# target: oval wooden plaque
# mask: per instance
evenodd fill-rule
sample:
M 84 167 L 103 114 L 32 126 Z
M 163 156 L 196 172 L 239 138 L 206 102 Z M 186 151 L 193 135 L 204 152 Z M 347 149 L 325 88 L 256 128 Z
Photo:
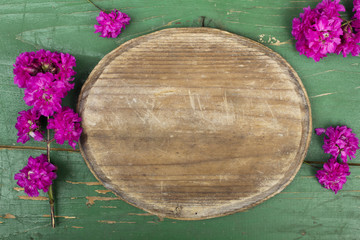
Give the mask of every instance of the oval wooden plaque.
M 81 151 L 91 171 L 104 185 L 130 204 L 162 217 L 191 220 L 217 217 L 247 209 L 269 198 L 284 189 L 292 180 L 303 162 L 311 138 L 311 111 L 306 92 L 297 74 L 284 59 L 265 46 L 243 37 L 220 30 L 207 28 L 175 28 L 160 31 L 128 41 L 104 57 L 92 72 L 82 89 L 79 101 L 78 110 L 83 120 L 82 124 Z

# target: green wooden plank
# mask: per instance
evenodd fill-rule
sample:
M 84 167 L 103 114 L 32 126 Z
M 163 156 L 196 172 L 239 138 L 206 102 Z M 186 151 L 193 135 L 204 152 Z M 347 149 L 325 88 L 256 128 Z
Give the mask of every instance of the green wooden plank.
M 321 188 L 314 176 L 314 169 L 308 165 L 304 165 L 295 179 L 283 192 L 256 207 L 244 212 L 224 217 L 200 221 L 179 221 L 168 219 L 163 220 L 155 216 L 144 214 L 144 212 L 116 198 L 112 193 L 96 192 L 105 188 L 99 185 L 91 185 L 97 182 L 88 169 L 78 153 L 53 152 L 53 162 L 59 166 L 59 176 L 55 183 L 56 206 L 56 215 L 63 216 L 56 219 L 57 227 L 51 230 L 49 218 L 45 216 L 49 214 L 48 201 L 23 199 L 24 193 L 15 189 L 17 185 L 13 179 L 14 172 L 21 168 L 29 155 L 37 156 L 43 152 L 36 150 L 0 150 L 1 188 L 0 215 L 12 214 L 15 218 L 0 219 L 0 232 L 4 239 L 43 239 L 53 238 L 78 239 L 86 235 L 95 239 L 103 237 L 118 239 L 229 239 L 293 239 L 304 236 L 313 239 L 335 239 L 351 237 L 358 229 L 358 222 L 359 212 L 354 203 L 359 198 L 360 184 L 360 167 L 352 167 L 349 181 L 337 195 L 328 190 Z M 95 196 L 99 199 L 90 203 Z M 43 192 L 40 196 L 47 196 Z
M 22 99 L 24 91 L 13 85 L 12 65 L 18 54 L 25 51 L 33 51 L 43 48 L 55 51 L 70 52 L 77 60 L 75 89 L 65 99 L 64 104 L 75 107 L 79 92 L 88 75 L 100 59 L 110 51 L 130 39 L 165 28 L 178 27 L 199 27 L 201 16 L 205 16 L 205 26 L 226 30 L 247 37 L 264 44 L 280 54 L 292 65 L 302 79 L 311 101 L 314 127 L 326 127 L 330 125 L 347 124 L 360 134 L 360 118 L 358 108 L 360 86 L 359 77 L 359 57 L 330 56 L 317 63 L 297 54 L 291 34 L 291 21 L 308 5 L 315 6 L 318 1 L 295 1 L 277 0 L 271 1 L 249 0 L 167 0 L 152 1 L 138 0 L 125 2 L 117 0 L 93 0 L 105 9 L 121 8 L 132 17 L 131 23 L 118 39 L 103 39 L 92 33 L 98 11 L 85 0 L 60 1 L 56 0 L 14 0 L 10 2 L 0 1 L 0 117 L 0 167 L 0 239 L 7 239 L 94 239 L 106 238 L 111 239 L 357 239 L 360 232 L 358 225 L 360 167 L 350 166 L 351 175 L 343 190 L 336 195 L 320 186 L 314 177 L 314 168 L 303 166 L 293 182 L 281 193 L 256 207 L 244 212 L 224 217 L 201 221 L 179 221 L 168 219 L 162 221 L 156 216 L 143 215 L 144 212 L 116 198 L 112 193 L 97 191 L 105 190 L 104 186 L 80 184 L 84 182 L 96 182 L 79 153 L 56 151 L 52 152 L 53 162 L 59 166 L 59 177 L 56 182 L 56 215 L 63 216 L 56 219 L 57 227 L 51 230 L 49 218 L 43 216 L 49 214 L 48 201 L 20 199 L 26 194 L 15 189 L 16 183 L 12 177 L 25 163 L 29 155 L 39 155 L 45 151 L 10 148 L 25 146 L 44 146 L 44 143 L 29 142 L 24 145 L 16 143 L 16 132 L 15 125 L 17 112 L 27 108 Z M 322 138 L 314 135 L 306 159 L 312 161 L 324 161 L 329 157 L 321 151 Z M 352 1 L 343 1 L 348 10 L 344 17 L 352 11 Z M 101 197 L 91 205 L 86 197 Z M 3 218 L 9 213 L 16 218 Z

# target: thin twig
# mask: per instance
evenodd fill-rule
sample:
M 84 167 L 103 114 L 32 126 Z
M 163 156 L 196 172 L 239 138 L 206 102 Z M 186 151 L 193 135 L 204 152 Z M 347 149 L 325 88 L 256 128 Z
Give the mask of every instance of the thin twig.
M 53 188 L 51 184 L 48 191 L 48 193 L 50 206 L 51 216 L 51 224 L 53 228 L 55 228 L 54 205 Z M 50 146 L 51 142 L 55 139 L 52 139 L 50 142 L 50 129 L 47 129 L 47 157 L 49 164 L 50 162 Z M 47 117 L 48 123 L 49 121 L 49 117 Z
M 308 165 L 317 169 L 321 169 L 318 167 L 316 167 L 309 163 L 310 162 L 304 161 L 303 163 Z M 320 162 L 319 164 L 321 164 Z
M 105 10 L 104 10 L 95 4 L 90 0 L 86 0 L 93 5 L 101 11 L 105 12 Z
M 352 20 L 347 20 L 349 21 L 344 21 L 346 22 L 342 23 L 341 27 L 342 27 L 352 22 Z

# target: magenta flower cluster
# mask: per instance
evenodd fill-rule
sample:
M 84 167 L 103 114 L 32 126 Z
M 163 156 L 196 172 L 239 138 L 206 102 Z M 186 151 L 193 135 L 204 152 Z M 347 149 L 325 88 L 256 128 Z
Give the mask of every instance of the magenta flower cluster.
M 296 49 L 299 51 L 300 55 L 304 55 L 317 61 L 332 53 L 341 54 L 345 57 L 349 54 L 357 57 L 360 53 L 360 47 L 358 44 L 360 41 L 360 0 L 354 0 L 354 9 L 355 13 L 353 17 L 349 22 L 340 17 L 340 12 L 345 12 L 345 7 L 340 2 L 340 0 L 324 0 L 313 9 L 309 7 L 303 9 L 304 11 L 299 18 L 294 18 L 293 23 L 292 34 L 296 40 Z
M 18 131 L 18 137 L 19 137 L 17 142 L 26 143 L 32 137 L 37 141 L 42 141 L 43 139 L 43 133 L 40 129 L 40 126 L 39 121 L 40 115 L 38 111 L 33 109 L 30 109 L 26 111 L 21 111 L 19 112 L 20 116 L 17 118 L 17 122 L 15 126 L 15 127 Z
M 350 160 L 354 158 L 357 150 L 359 149 L 359 141 L 355 134 L 352 131 L 352 129 L 345 126 L 338 126 L 336 127 L 330 127 L 326 129 L 320 128 L 315 129 L 316 134 L 319 135 L 325 134 L 324 139 L 324 143 L 323 148 L 324 152 L 332 155 L 332 158 L 327 161 L 324 165 L 322 170 L 317 171 L 316 177 L 318 178 L 320 184 L 322 184 L 325 188 L 330 189 L 336 193 L 340 190 L 347 181 L 346 177 L 350 175 L 348 163 L 348 156 Z M 339 156 L 342 162 L 342 163 L 336 162 Z
M 24 188 L 25 193 L 31 197 L 35 197 L 39 195 L 38 190 L 43 190 L 44 192 L 48 192 L 49 188 L 53 181 L 57 176 L 55 172 L 54 172 L 57 168 L 53 164 L 49 163 L 47 159 L 47 155 L 43 154 L 35 158 L 30 156 L 28 160 L 28 164 L 20 171 L 20 173 L 15 174 L 14 178 L 19 186 Z
M 17 58 L 14 67 L 14 83 L 21 88 L 25 88 L 24 93 L 24 99 L 25 103 L 33 108 L 27 111 L 21 111 L 15 126 L 18 131 L 18 142 L 25 143 L 32 137 L 37 141 L 43 141 L 43 133 L 39 125 L 39 121 L 41 116 L 49 117 L 48 129 L 54 129 L 55 133 L 55 140 L 62 145 L 66 140 L 75 150 L 75 141 L 78 141 L 82 130 L 79 124 L 81 120 L 78 115 L 68 108 L 62 108 L 61 104 L 63 99 L 74 86 L 72 82 L 75 74 L 73 68 L 76 64 L 73 56 L 69 54 L 40 50 L 36 52 L 25 52 L 20 54 Z M 56 121 L 56 124 L 50 124 L 54 117 L 61 114 L 65 111 L 67 114 L 67 119 L 62 121 Z M 71 134 L 63 134 L 64 129 L 74 132 Z
M 346 182 L 347 181 L 346 177 L 350 175 L 349 168 L 348 164 L 344 163 L 338 163 L 336 159 L 337 158 L 331 158 L 330 160 L 323 165 L 323 169 L 318 171 L 317 172 L 316 176 L 318 179 L 320 184 L 324 186 L 326 189 L 330 189 L 335 192 L 335 194 L 341 189 Z
M 115 38 L 120 34 L 122 29 L 125 29 L 125 26 L 129 24 L 130 18 L 127 14 L 123 13 L 116 9 L 115 9 L 110 13 L 106 13 L 102 10 L 99 15 L 96 19 L 98 21 L 99 25 L 94 25 L 95 30 L 95 34 L 96 33 L 100 32 L 101 33 L 100 37 L 107 38 Z
M 75 150 L 76 143 L 79 139 L 82 131 L 82 129 L 80 125 L 81 119 L 78 115 L 78 114 L 73 112 L 73 110 L 67 107 L 64 107 L 60 112 L 56 113 L 52 119 L 49 119 L 48 129 L 54 129 L 55 133 L 54 137 L 57 143 L 60 144 L 64 144 L 64 140 L 68 140 L 69 145 L 73 147 Z
M 46 142 L 48 146 L 54 139 L 59 144 L 63 144 L 66 140 L 71 147 L 75 149 L 76 143 L 79 139 L 82 132 L 80 124 L 81 118 L 70 108 L 61 106 L 62 100 L 67 94 L 69 90 L 74 89 L 73 77 L 75 74 L 74 68 L 76 64 L 73 56 L 69 54 L 40 50 L 36 52 L 26 52 L 22 53 L 18 56 L 14 65 L 14 83 L 19 87 L 24 89 L 24 102 L 33 108 L 25 111 L 20 111 L 15 127 L 18 131 L 18 138 L 17 142 L 25 143 L 32 138 L 36 141 L 42 141 Z M 38 190 L 43 190 L 47 192 L 49 187 L 57 176 L 54 172 L 56 167 L 47 161 L 47 155 L 42 155 L 36 158 L 29 157 L 28 165 L 17 174 L 15 176 L 19 186 L 24 187 L 26 193 L 30 196 L 38 196 Z M 54 131 L 54 138 L 50 139 L 49 133 L 46 140 L 44 137 L 44 131 L 41 126 L 40 121 L 41 118 L 47 119 L 47 124 L 46 128 Z

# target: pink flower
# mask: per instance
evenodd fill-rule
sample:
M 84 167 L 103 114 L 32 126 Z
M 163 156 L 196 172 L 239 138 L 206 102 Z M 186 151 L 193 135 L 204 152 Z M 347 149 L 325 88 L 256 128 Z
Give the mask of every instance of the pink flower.
M 314 9 L 309 8 L 311 7 L 304 8 L 304 12 L 300 14 L 300 18 L 293 18 L 293 25 L 292 34 L 297 41 L 296 44 L 296 49 L 299 51 L 300 55 L 305 55 L 309 58 L 313 58 L 316 62 L 324 57 L 326 57 L 328 53 L 334 53 L 338 45 L 341 44 L 341 36 L 343 33 L 341 26 L 342 20 L 340 17 L 340 11 L 346 11 L 343 5 L 339 4 L 339 0 L 332 1 L 328 0 L 324 0 Z
M 335 1 L 327 0 L 323 0 L 323 1 L 319 3 L 316 7 L 317 10 L 318 8 L 319 13 L 323 15 L 334 16 L 339 17 L 340 15 L 339 11 L 340 12 L 345 12 L 345 8 L 344 6 L 340 4 L 340 0 L 333 0 Z
M 340 163 L 336 162 L 336 158 L 333 158 L 323 165 L 323 169 L 322 170 L 318 170 L 316 176 L 318 179 L 320 184 L 322 184 L 326 189 L 330 189 L 335 192 L 335 194 L 341 189 L 346 182 L 347 181 L 346 177 L 350 175 L 349 168 L 348 164 L 344 163 Z
M 326 130 L 322 128 L 316 128 L 315 131 L 317 135 L 320 135 L 326 132 Z
M 58 64 L 59 69 L 59 73 L 57 75 L 57 81 L 61 81 L 63 85 L 66 90 L 67 91 L 68 91 L 74 88 L 74 84 L 69 82 L 75 80 L 71 77 L 77 73 L 72 68 L 76 66 L 76 62 L 75 57 L 67 53 L 60 53 L 60 57 L 61 61 Z
M 96 29 L 95 33 L 99 32 L 101 33 L 100 37 L 109 38 L 115 38 L 121 33 L 121 29 L 124 28 L 125 30 L 125 26 L 129 24 L 130 18 L 127 14 L 121 12 L 115 9 L 110 13 L 108 14 L 102 11 L 101 11 L 99 15 L 96 19 L 100 25 L 94 25 L 95 31 Z
M 18 142 L 25 143 L 32 137 L 37 141 L 41 141 L 43 140 L 43 136 L 41 131 L 40 130 L 39 120 L 40 116 L 39 112 L 33 109 L 28 109 L 30 110 L 19 112 L 20 116 L 18 116 L 17 121 L 15 125 L 15 127 L 18 131 L 17 137 L 18 135 L 19 137 L 17 141 Z
M 54 171 L 58 168 L 52 164 L 47 161 L 47 155 L 43 154 L 35 158 L 30 156 L 28 160 L 28 164 L 20 171 L 20 173 L 15 174 L 14 178 L 19 186 L 24 188 L 26 194 L 27 194 L 31 197 L 35 197 L 39 195 L 38 190 L 42 190 L 45 192 L 47 192 L 52 182 L 57 176 Z
M 353 12 L 357 12 L 354 14 L 354 18 L 359 19 L 360 19 L 360 0 L 355 0 L 353 1 L 354 9 L 353 7 Z
M 360 19 L 352 19 L 351 23 L 350 24 L 354 33 L 358 35 L 360 31 Z
M 49 119 L 49 123 L 47 127 L 49 129 L 54 129 L 55 133 L 54 137 L 55 139 L 58 144 L 62 144 L 65 142 L 63 141 L 68 141 L 69 145 L 73 147 L 75 150 L 76 142 L 80 140 L 79 139 L 82 132 L 82 129 L 80 125 L 81 119 L 78 115 L 78 114 L 68 107 L 64 107 L 61 111 L 56 114 L 55 114 L 53 119 Z
M 25 89 L 25 93 L 24 100 L 26 104 L 30 106 L 34 106 L 34 109 L 39 111 L 41 115 L 46 116 L 52 116 L 55 111 L 61 111 L 61 106 L 62 98 L 66 95 L 67 91 L 66 90 L 61 82 L 55 80 L 54 76 L 48 72 L 46 73 L 41 73 L 37 74 L 37 76 L 33 78 L 33 82 Z
M 360 47 L 358 44 L 360 41 L 360 35 L 359 33 L 355 34 L 352 27 L 351 26 L 347 24 L 348 25 L 343 26 L 343 31 L 344 33 L 342 37 L 342 41 L 340 45 L 338 45 L 336 50 L 335 52 L 339 55 L 341 52 L 343 55 L 343 57 L 347 57 L 346 56 L 351 53 L 352 56 L 358 56 L 360 53 Z
M 14 71 L 13 69 L 14 77 L 14 84 L 17 84 L 19 88 L 25 88 L 27 85 L 28 81 L 40 71 L 41 71 L 41 65 L 39 61 L 35 57 L 35 52 L 25 52 L 23 53 L 22 53 L 18 56 L 14 65 Z
M 330 153 L 335 159 L 340 154 L 341 159 L 345 164 L 347 161 L 347 156 L 351 159 L 355 158 L 355 154 L 359 147 L 359 141 L 355 134 L 351 132 L 353 130 L 345 126 L 337 126 L 336 128 L 330 127 L 326 129 L 326 131 L 323 129 L 317 129 L 315 130 L 318 135 L 321 135 L 325 131 L 324 142 L 323 148 L 325 153 Z
M 62 81 L 67 91 L 71 90 L 75 86 L 69 82 L 73 80 L 71 77 L 75 75 L 75 71 L 72 68 L 76 66 L 75 59 L 72 55 L 68 54 L 47 51 L 43 49 L 36 52 L 26 52 L 22 53 L 18 56 L 14 65 L 14 83 L 18 85 L 21 88 L 26 88 L 32 85 L 33 80 L 38 74 L 49 73 L 53 74 L 56 80 Z

